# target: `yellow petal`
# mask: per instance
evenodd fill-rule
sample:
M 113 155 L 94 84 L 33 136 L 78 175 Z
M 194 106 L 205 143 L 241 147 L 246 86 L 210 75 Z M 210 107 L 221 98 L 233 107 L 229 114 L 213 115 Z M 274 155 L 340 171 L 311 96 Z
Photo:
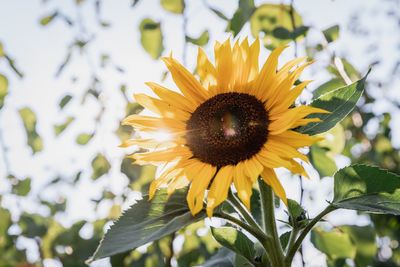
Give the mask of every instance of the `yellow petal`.
M 170 72 L 175 83 L 181 91 L 186 97 L 190 99 L 197 104 L 201 104 L 202 103 L 209 98 L 207 91 L 203 88 L 199 81 L 183 66 L 171 57 L 165 57 L 161 59 L 165 62 L 165 63 Z
M 156 83 L 150 82 L 144 83 L 151 88 L 154 93 L 158 95 L 161 99 L 167 103 L 172 106 L 186 111 L 191 113 L 192 112 L 196 109 L 198 105 L 194 102 L 189 99 L 178 93 L 168 89 Z
M 233 74 L 232 55 L 231 47 L 229 38 L 222 44 L 216 43 L 214 48 L 215 52 L 216 69 L 217 75 L 217 80 L 219 93 L 231 91 L 231 82 Z
M 221 204 L 227 197 L 230 185 L 231 185 L 233 177 L 234 166 L 228 165 L 221 168 L 216 175 L 211 185 L 207 198 L 207 213 L 208 217 L 212 217 L 213 212 L 214 208 Z
M 256 157 L 252 157 L 252 158 L 245 161 L 244 162 L 244 167 L 246 175 L 249 177 L 253 184 L 256 181 L 263 169 L 264 168 L 262 164 L 258 161 Z
M 287 199 L 285 191 L 279 180 L 276 175 L 275 171 L 271 169 L 267 168 L 265 168 L 261 175 L 262 175 L 264 181 L 271 187 L 274 192 L 285 204 L 287 207 Z
M 144 94 L 135 94 L 134 97 L 137 102 L 144 107 L 166 118 L 174 119 L 182 121 L 187 121 L 190 117 L 190 113 L 175 107 L 171 105 L 164 101 L 154 98 L 151 97 Z
M 178 146 L 176 147 L 175 147 L 158 151 L 147 152 L 141 153 L 136 153 L 130 156 L 130 158 L 134 159 L 136 164 L 144 165 L 147 164 L 153 164 L 158 165 L 159 163 L 168 162 L 172 162 L 178 159 L 182 160 L 191 158 L 192 154 L 188 148 L 182 146 Z
M 204 193 L 208 186 L 216 171 L 216 167 L 214 167 L 208 164 L 204 164 L 202 168 L 198 171 L 196 176 L 192 178 L 192 182 L 189 190 L 187 196 L 187 200 L 189 208 L 194 216 L 195 215 L 202 210 L 203 204 Z
M 250 179 L 245 175 L 243 163 L 241 162 L 240 162 L 235 166 L 233 180 L 234 180 L 234 184 L 240 199 L 246 207 L 250 210 L 250 200 L 252 193 L 252 183 Z
M 293 147 L 299 148 L 302 147 L 309 146 L 317 142 L 318 138 L 316 137 L 303 134 L 293 131 L 285 131 L 278 135 L 271 136 L 270 138 L 279 142 L 285 143 Z
M 164 128 L 165 129 L 170 129 L 176 131 L 185 131 L 186 129 L 186 124 L 183 122 L 177 120 L 166 118 L 159 118 L 134 114 L 129 116 L 125 118 L 122 122 L 123 125 L 130 125 L 144 131 L 158 131 Z
M 216 85 L 217 82 L 216 77 L 216 70 L 215 68 L 209 60 L 206 54 L 203 49 L 200 46 L 198 50 L 197 65 L 197 73 L 199 74 L 200 78 L 200 79 L 205 86 Z
M 280 55 L 287 46 L 281 46 L 275 49 L 274 49 L 266 61 L 261 70 L 254 84 L 254 91 L 255 95 L 264 97 L 264 98 L 268 99 L 269 96 L 273 93 L 271 87 L 271 85 L 274 81 L 275 76 L 278 63 L 278 59 Z

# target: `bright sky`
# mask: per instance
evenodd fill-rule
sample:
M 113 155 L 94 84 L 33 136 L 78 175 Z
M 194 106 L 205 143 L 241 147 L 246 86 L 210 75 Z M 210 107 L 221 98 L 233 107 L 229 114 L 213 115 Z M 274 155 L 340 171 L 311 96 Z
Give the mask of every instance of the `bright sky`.
M 116 193 L 121 193 L 128 183 L 127 179 L 120 175 L 118 162 L 124 152 L 117 148 L 119 141 L 114 134 L 118 121 L 124 114 L 124 105 L 119 92 L 119 85 L 126 84 L 131 92 L 147 92 L 143 82 L 150 81 L 159 82 L 165 68 L 160 61 L 153 61 L 141 48 L 138 25 L 143 18 L 148 17 L 161 21 L 164 35 L 165 55 L 172 51 L 175 57 L 181 58 L 183 46 L 182 21 L 179 16 L 167 13 L 161 9 L 158 0 L 143 0 L 134 8 L 129 7 L 131 1 L 103 1 L 102 18 L 111 23 L 111 28 L 101 31 L 95 23 L 92 0 L 82 6 L 81 15 L 89 31 L 96 31 L 96 39 L 89 47 L 89 55 L 103 83 L 102 99 L 106 107 L 106 115 L 100 126 L 101 134 L 87 146 L 81 147 L 74 146 L 76 134 L 94 131 L 94 118 L 99 108 L 94 100 L 89 100 L 82 108 L 79 100 L 90 81 L 90 71 L 87 60 L 78 53 L 74 54 L 71 62 L 59 78 L 54 77 L 57 68 L 66 55 L 66 49 L 77 32 L 58 20 L 44 28 L 37 23 L 41 17 L 59 9 L 75 19 L 78 14 L 72 1 L 49 1 L 45 4 L 38 0 L 0 0 L 0 41 L 4 43 L 6 52 L 15 58 L 17 66 L 25 73 L 24 79 L 19 79 L 9 70 L 4 62 L 0 62 L 0 72 L 6 73 L 10 81 L 10 90 L 5 107 L 0 114 L 1 129 L 9 149 L 8 157 L 11 164 L 12 172 L 19 177 L 33 176 L 33 195 L 40 193 L 43 198 L 53 200 L 62 194 L 69 197 L 67 216 L 61 218 L 67 225 L 78 219 L 94 220 L 99 216 L 104 216 L 112 203 L 105 203 L 96 214 L 90 199 L 100 197 L 103 188 L 107 187 Z M 371 78 L 388 77 L 387 70 L 394 62 L 395 47 L 398 36 L 391 34 L 398 27 L 394 22 L 386 21 L 385 5 L 379 10 L 380 0 L 364 1 L 318 0 L 295 1 L 295 6 L 303 18 L 305 24 L 323 29 L 338 23 L 341 29 L 341 38 L 330 48 L 338 55 L 347 57 L 364 74 L 368 68 L 368 64 L 376 57 L 384 59 L 384 64 L 374 69 Z M 197 36 L 205 29 L 210 30 L 211 40 L 206 49 L 211 56 L 213 42 L 225 40 L 228 35 L 224 33 L 225 23 L 205 8 L 203 1 L 187 1 L 188 27 L 189 35 Z M 110 174 L 94 183 L 90 180 L 90 171 L 85 175 L 75 188 L 63 184 L 51 191 L 40 190 L 50 179 L 59 176 L 72 178 L 79 169 L 90 169 L 91 156 L 99 150 L 104 152 L 114 165 Z M 26 145 L 25 133 L 17 110 L 25 106 L 31 107 L 38 116 L 38 131 L 45 141 L 45 150 L 32 157 L 30 150 Z M 305 182 L 305 190 L 311 190 L 315 200 L 306 202 L 311 217 L 320 211 L 332 188 L 332 179 L 328 178 L 321 180 L 314 174 L 314 178 Z M 353 36 L 347 29 L 355 23 L 348 24 L 356 9 L 361 15 L 361 23 L 367 25 L 372 34 L 368 37 L 369 41 L 377 41 L 380 45 L 376 53 L 366 53 L 366 40 Z M 329 76 L 320 70 L 327 62 L 322 56 L 305 76 L 314 80 L 313 88 L 327 80 Z M 209 0 L 209 4 L 222 11 L 230 18 L 236 8 L 237 0 Z M 355 222 L 356 212 L 342 211 L 327 217 L 333 225 Z M 126 73 L 117 73 L 110 68 L 100 69 L 97 54 L 108 53 L 114 63 L 124 68 Z M 321 266 L 324 256 L 308 245 L 304 259 L 314 266 Z M 298 181 L 285 174 L 283 181 L 291 198 L 299 199 Z M 77 117 L 75 121 L 58 139 L 53 133 L 53 125 L 63 122 L 69 116 Z M 400 94 L 393 87 L 399 84 L 398 79 L 392 87 L 376 93 L 381 96 L 400 100 Z M 57 102 L 67 93 L 74 95 L 76 99 L 60 113 Z M 193 69 L 195 63 L 196 47 L 189 44 L 187 66 Z M 32 205 L 29 199 L 21 203 L 21 208 L 31 212 L 45 212 Z M 5 196 L 3 204 L 11 207 L 19 205 L 12 196 Z M 379 113 L 391 109 L 383 99 L 381 104 L 373 108 Z M 0 177 L 0 193 L 9 191 L 8 185 L 3 186 L 5 177 Z M 310 32 L 311 43 L 320 38 L 316 29 Z M 248 24 L 239 36 L 243 37 L 250 33 Z M 287 60 L 293 56 L 293 48 L 284 53 Z M 395 116 L 392 125 L 400 125 L 400 116 Z M 368 223 L 364 218 L 359 218 L 356 223 L 363 224 Z M 400 133 L 397 126 L 393 135 L 399 137 Z M 105 266 L 104 260 L 92 266 Z M 395 138 L 395 145 L 400 146 L 400 138 Z M 4 176 L 3 168 L 0 162 L 0 174 Z M 78 78 L 77 82 L 70 81 L 73 76 Z M 164 84 L 172 85 L 170 79 Z M 342 159 L 339 164 L 347 164 Z M 124 203 L 125 208 L 132 203 Z M 34 252 L 30 257 L 35 258 Z

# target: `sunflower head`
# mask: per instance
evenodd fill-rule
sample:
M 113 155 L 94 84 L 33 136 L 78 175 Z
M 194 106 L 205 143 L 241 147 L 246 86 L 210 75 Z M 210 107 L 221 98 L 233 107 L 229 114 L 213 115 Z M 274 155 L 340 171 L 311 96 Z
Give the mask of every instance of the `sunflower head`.
M 299 148 L 313 144 L 317 138 L 293 131 L 294 128 L 313 122 L 319 122 L 319 118 L 306 118 L 313 113 L 326 113 L 325 110 L 303 105 L 293 106 L 294 102 L 309 82 L 304 81 L 294 86 L 304 68 L 310 64 L 303 58 L 291 60 L 278 69 L 278 59 L 285 47 L 280 47 L 274 50 L 260 69 L 258 60 L 261 43 L 257 39 L 250 46 L 247 39 L 235 42 L 233 48 L 229 39 L 221 44 L 217 42 L 215 46 L 215 64 L 210 61 L 203 50 L 199 48 L 197 63 L 198 79 L 171 56 L 163 58 L 179 91 L 173 91 L 155 83 L 146 83 L 159 98 L 155 98 L 142 94 L 134 95 L 137 102 L 158 115 L 154 116 L 131 115 L 124 120 L 124 124 L 130 125 L 147 134 L 148 138 L 139 138 L 128 140 L 122 145 L 127 146 L 136 145 L 150 151 L 142 153 L 136 153 L 131 156 L 138 164 L 154 164 L 162 167 L 161 175 L 150 184 L 150 199 L 158 188 L 165 187 L 170 195 L 176 189 L 188 186 L 187 201 L 192 214 L 195 215 L 203 209 L 203 201 L 206 194 L 208 216 L 212 216 L 214 208 L 225 200 L 232 184 L 235 188 L 241 201 L 249 208 L 253 184 L 261 176 L 264 181 L 271 186 L 275 193 L 287 204 L 285 191 L 275 173 L 274 168 L 284 167 L 293 172 L 307 176 L 304 169 L 295 159 L 307 161 L 307 157 L 299 152 Z M 167 132 L 170 138 L 162 141 L 154 135 L 160 131 Z

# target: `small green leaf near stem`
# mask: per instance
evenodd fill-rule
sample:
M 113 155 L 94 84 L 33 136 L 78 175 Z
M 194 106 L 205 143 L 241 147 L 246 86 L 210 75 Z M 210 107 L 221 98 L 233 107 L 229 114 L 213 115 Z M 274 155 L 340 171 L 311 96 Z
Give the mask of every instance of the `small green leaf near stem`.
M 295 254 L 300 247 L 304 239 L 307 235 L 312 229 L 315 225 L 317 223 L 326 215 L 332 211 L 336 209 L 336 208 L 331 205 L 327 207 L 319 214 L 312 220 L 311 220 L 300 234 L 299 236 L 292 246 L 288 246 L 288 252 L 285 259 L 287 266 L 290 266 L 291 263 Z

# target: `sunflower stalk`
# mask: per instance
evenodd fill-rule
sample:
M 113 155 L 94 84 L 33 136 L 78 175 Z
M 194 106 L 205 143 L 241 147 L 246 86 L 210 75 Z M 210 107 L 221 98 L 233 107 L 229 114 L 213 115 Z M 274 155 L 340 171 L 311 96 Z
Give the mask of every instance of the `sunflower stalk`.
M 260 191 L 261 204 L 263 221 L 263 227 L 266 233 L 272 237 L 272 240 L 267 240 L 263 243 L 264 247 L 269 255 L 271 260 L 272 266 L 281 267 L 285 267 L 285 261 L 283 251 L 277 230 L 274 207 L 274 195 L 271 187 L 264 182 L 261 177 L 258 180 Z

